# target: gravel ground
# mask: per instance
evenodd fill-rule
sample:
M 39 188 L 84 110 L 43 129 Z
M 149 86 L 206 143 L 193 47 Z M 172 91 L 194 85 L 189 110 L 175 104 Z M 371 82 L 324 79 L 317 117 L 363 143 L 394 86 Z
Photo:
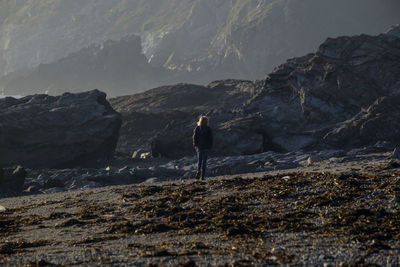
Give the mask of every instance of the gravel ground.
M 348 162 L 331 166 L 327 163 L 291 170 L 263 173 L 216 177 L 200 181 L 191 179 L 169 182 L 105 187 L 92 189 L 0 199 L 0 204 L 7 209 L 0 213 L 0 264 L 34 266 L 54 265 L 199 266 L 262 266 L 266 265 L 373 266 L 400 266 L 400 170 L 397 162 L 371 159 L 353 165 Z

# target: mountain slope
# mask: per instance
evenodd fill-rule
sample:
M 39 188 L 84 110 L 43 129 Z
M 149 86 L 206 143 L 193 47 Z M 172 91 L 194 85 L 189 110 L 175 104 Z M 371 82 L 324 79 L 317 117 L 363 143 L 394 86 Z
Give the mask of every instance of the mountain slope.
M 305 54 L 316 49 L 318 45 L 329 36 L 348 35 L 364 33 L 376 34 L 399 22 L 400 2 L 396 0 L 339 0 L 335 1 L 325 0 L 175 0 L 168 1 L 152 0 L 90 0 L 84 1 L 56 0 L 28 1 L 14 0 L 0 2 L 0 75 L 56 61 L 91 45 L 99 45 L 107 40 L 119 40 L 125 36 L 135 34 L 141 36 L 143 53 L 152 65 L 182 72 L 191 71 L 190 75 L 179 75 L 180 80 L 187 82 L 206 83 L 212 80 L 225 78 L 258 79 L 288 58 Z
M 42 64 L 30 70 L 15 72 L 0 78 L 0 82 L 6 94 L 33 94 L 38 92 L 56 95 L 67 91 L 72 92 L 84 91 L 88 88 L 96 88 L 105 91 L 110 95 L 121 94 L 127 94 L 133 91 L 140 91 L 144 88 L 154 87 L 168 80 L 170 71 L 159 67 L 154 67 L 149 64 L 141 51 L 141 45 L 140 38 L 136 36 L 130 36 L 117 41 L 108 41 L 98 45 L 94 45 L 71 54 L 66 57 L 51 63 L 46 64 Z

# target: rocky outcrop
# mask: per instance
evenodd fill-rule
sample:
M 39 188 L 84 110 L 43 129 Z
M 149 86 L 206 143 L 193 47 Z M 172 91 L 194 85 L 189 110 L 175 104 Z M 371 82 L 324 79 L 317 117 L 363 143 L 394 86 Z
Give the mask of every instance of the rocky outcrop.
M 191 136 L 198 115 L 205 114 L 211 118 L 211 124 L 215 134 L 215 153 L 222 155 L 234 155 L 251 154 L 269 151 L 290 151 L 329 148 L 352 148 L 361 146 L 372 145 L 379 141 L 387 142 L 395 145 L 400 143 L 396 129 L 400 121 L 400 115 L 395 109 L 400 91 L 400 38 L 392 34 L 382 34 L 378 36 L 363 35 L 350 37 L 329 38 L 319 48 L 317 52 L 303 57 L 290 59 L 284 64 L 278 67 L 263 80 L 255 82 L 230 80 L 214 82 L 207 86 L 179 85 L 159 88 L 140 94 L 112 99 L 111 104 L 124 115 L 124 123 L 122 128 L 120 148 L 133 151 L 144 146 L 151 147 L 155 155 L 177 157 L 193 154 Z
M 193 131 L 199 115 L 204 114 L 210 116 L 212 125 L 220 125 L 215 130 L 215 144 L 220 152 L 229 153 L 233 151 L 239 154 L 248 152 L 252 153 L 261 152 L 262 148 L 258 144 L 249 148 L 250 141 L 245 138 L 248 134 L 248 126 L 254 124 L 251 118 L 245 119 L 236 114 L 244 102 L 250 98 L 261 88 L 260 84 L 247 81 L 231 80 L 216 81 L 206 86 L 202 86 L 186 84 L 156 88 L 143 93 L 130 96 L 114 98 L 109 101 L 113 107 L 123 115 L 123 123 L 118 150 L 134 151 L 140 148 L 151 150 L 154 156 L 178 157 L 194 153 L 191 139 Z M 236 130 L 235 135 L 230 135 L 233 131 L 231 126 L 224 123 L 236 117 L 241 125 L 234 126 Z M 242 137 L 243 146 L 233 146 Z M 253 137 L 258 142 L 261 136 L 257 134 Z
M 260 112 L 264 118 L 264 124 L 263 128 L 271 138 L 272 142 L 288 150 L 294 150 L 324 144 L 324 135 L 336 128 L 337 124 L 349 120 L 364 109 L 368 109 L 379 98 L 386 96 L 390 98 L 400 93 L 400 39 L 395 36 L 382 34 L 378 36 L 371 36 L 363 35 L 351 37 L 341 37 L 328 40 L 322 44 L 316 53 L 299 58 L 290 59 L 284 64 L 278 67 L 266 77 L 262 91 L 257 95 L 242 109 L 246 112 Z M 381 140 L 389 135 L 378 133 L 367 141 L 359 143 L 365 144 Z M 396 121 L 400 119 L 395 112 L 391 114 L 392 119 Z M 387 131 L 387 128 L 381 128 L 376 131 Z M 399 141 L 390 137 L 388 141 Z M 355 146 L 357 142 L 347 140 Z M 346 145 L 337 143 L 336 146 Z M 384 105 L 389 102 L 384 101 Z
M 380 98 L 372 105 L 367 109 L 362 111 L 349 120 L 339 124 L 337 128 L 331 131 L 322 139 L 327 143 L 334 146 L 353 147 L 359 147 L 368 145 L 379 140 L 389 140 L 398 143 L 400 140 L 400 112 L 399 107 L 400 99 L 400 95 L 393 96 Z
M 117 144 L 121 120 L 120 115 L 112 109 L 106 99 L 106 94 L 96 90 L 87 92 L 76 94 L 66 93 L 57 97 L 46 95 L 34 95 L 16 99 L 8 97 L 0 100 L 0 166 L 15 165 L 19 164 L 28 167 L 59 167 L 75 165 L 87 165 L 111 158 Z

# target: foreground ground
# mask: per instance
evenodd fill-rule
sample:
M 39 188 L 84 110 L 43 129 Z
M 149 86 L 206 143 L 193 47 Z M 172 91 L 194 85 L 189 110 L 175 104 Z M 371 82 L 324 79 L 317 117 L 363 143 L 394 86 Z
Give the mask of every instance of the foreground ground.
M 305 171 L 300 169 L 293 172 L 250 174 L 239 176 L 217 177 L 203 181 L 188 180 L 160 183 L 106 187 L 84 190 L 1 199 L 0 204 L 6 207 L 6 211 L 0 213 L 0 265 L 124 265 L 155 266 L 159 265 L 196 266 L 297 265 L 367 265 L 400 266 L 400 171 L 398 162 L 387 162 L 381 165 L 344 172 Z

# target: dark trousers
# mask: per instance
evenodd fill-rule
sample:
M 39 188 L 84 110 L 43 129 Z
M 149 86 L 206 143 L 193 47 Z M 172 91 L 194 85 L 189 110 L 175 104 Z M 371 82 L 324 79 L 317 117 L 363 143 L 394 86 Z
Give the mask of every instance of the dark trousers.
M 208 151 L 206 150 L 199 150 L 197 151 L 198 159 L 198 172 L 201 173 L 201 177 L 203 178 L 205 177 L 208 154 Z

